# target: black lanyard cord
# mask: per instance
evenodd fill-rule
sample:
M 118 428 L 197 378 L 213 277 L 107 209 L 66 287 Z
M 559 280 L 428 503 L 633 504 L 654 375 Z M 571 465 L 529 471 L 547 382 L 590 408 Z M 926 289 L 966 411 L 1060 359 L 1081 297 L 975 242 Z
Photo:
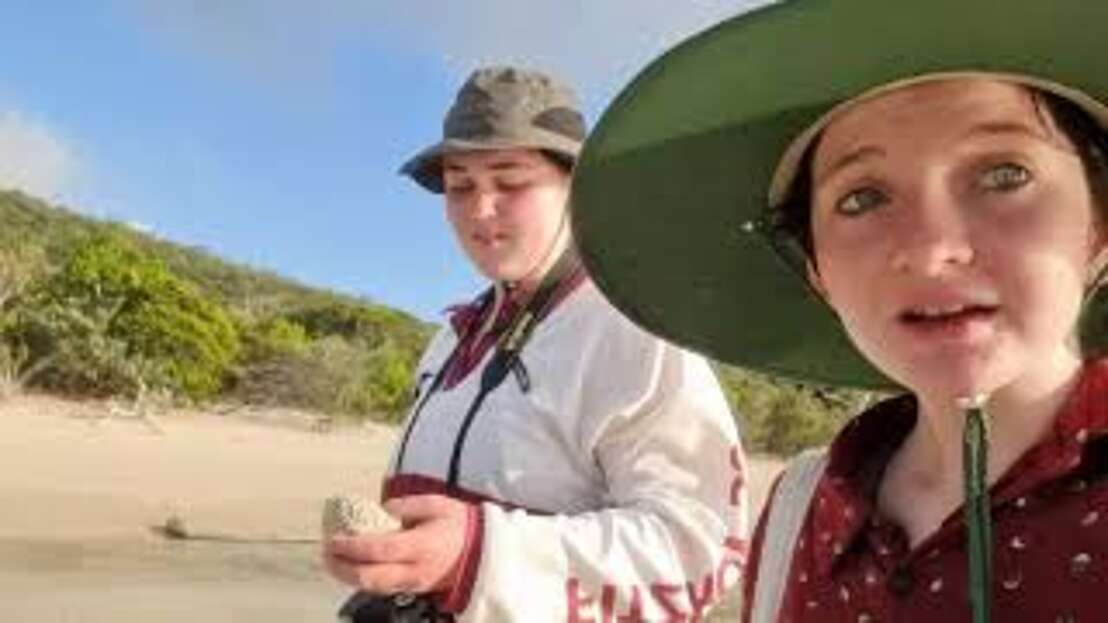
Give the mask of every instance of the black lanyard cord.
M 482 372 L 479 392 L 468 409 L 457 439 L 451 461 L 449 481 L 451 487 L 456 486 L 461 447 L 476 413 L 487 395 L 502 383 L 508 371 L 513 371 L 525 390 L 530 386 L 529 377 L 519 357 L 519 352 L 537 323 L 547 312 L 552 297 L 565 277 L 578 270 L 580 265 L 575 252 L 571 249 L 566 251 L 550 271 L 523 311 L 519 312 L 498 342 L 492 358 Z M 398 450 L 395 469 L 398 474 L 401 470 L 410 438 L 420 416 L 429 399 L 441 388 L 447 372 L 452 366 L 466 343 L 466 339 L 459 339 L 454 348 L 436 373 L 429 387 L 421 396 L 409 419 Z M 489 305 L 494 297 L 490 296 L 484 304 Z
M 526 306 L 513 320 L 511 325 L 498 342 L 496 351 L 482 371 L 479 391 L 466 413 L 455 442 L 450 462 L 447 483 L 448 489 L 455 489 L 459 480 L 461 456 L 469 430 L 481 405 L 487 396 L 501 384 L 510 370 L 518 370 L 522 363 L 519 358 L 520 352 L 539 322 L 548 312 L 555 293 L 573 272 L 579 268 L 576 254 L 571 250 L 567 250 L 548 273 Z
M 419 417 L 430 398 L 441 386 L 448 370 L 450 370 L 467 341 L 459 337 L 450 353 L 434 375 L 431 383 L 427 390 L 418 396 L 418 402 L 409 418 L 398 450 L 395 471 L 400 472 L 411 435 L 416 426 Z M 494 305 L 495 295 L 490 291 L 480 303 L 483 314 L 489 305 Z
M 457 344 L 435 375 L 432 382 L 428 388 L 421 396 L 409 419 L 398 450 L 395 471 L 400 472 L 411 435 L 422 411 L 429 399 L 440 387 L 445 376 L 445 372 L 449 369 L 460 350 L 463 340 L 458 340 Z

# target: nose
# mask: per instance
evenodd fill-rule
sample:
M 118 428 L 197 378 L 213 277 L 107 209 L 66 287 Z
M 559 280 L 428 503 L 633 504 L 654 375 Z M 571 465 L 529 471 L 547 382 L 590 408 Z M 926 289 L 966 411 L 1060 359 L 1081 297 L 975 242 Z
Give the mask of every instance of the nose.
M 932 276 L 973 263 L 975 254 L 970 228 L 964 213 L 953 197 L 943 193 L 933 193 L 911 206 L 907 206 L 896 227 L 898 235 L 891 241 L 893 246 L 892 263 L 896 271 Z
M 498 197 L 496 192 L 486 189 L 475 189 L 472 193 L 469 204 L 468 209 L 471 218 L 478 219 L 485 219 L 493 217 L 497 212 L 497 207 Z

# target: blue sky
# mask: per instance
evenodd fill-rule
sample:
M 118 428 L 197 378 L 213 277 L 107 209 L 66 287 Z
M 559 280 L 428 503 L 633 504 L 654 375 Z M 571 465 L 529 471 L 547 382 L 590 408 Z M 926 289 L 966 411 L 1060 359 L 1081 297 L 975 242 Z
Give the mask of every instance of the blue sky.
M 442 216 L 440 201 L 394 173 L 403 159 L 437 138 L 443 113 L 468 71 L 484 63 L 514 62 L 555 72 L 578 87 L 591 122 L 624 82 L 660 51 L 689 35 L 760 2 L 756 0 L 63 0 L 12 0 L 0 8 L 5 34 L 0 61 L 0 187 L 18 187 L 85 213 L 122 222 L 308 283 L 363 296 L 436 321 L 443 306 L 467 297 L 482 283 L 457 249 Z

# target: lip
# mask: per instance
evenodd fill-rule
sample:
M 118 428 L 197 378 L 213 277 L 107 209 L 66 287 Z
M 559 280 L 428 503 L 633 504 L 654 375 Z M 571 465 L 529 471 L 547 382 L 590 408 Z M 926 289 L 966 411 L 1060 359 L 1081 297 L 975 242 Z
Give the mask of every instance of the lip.
M 471 235 L 471 239 L 478 244 L 482 246 L 491 247 L 499 246 L 508 241 L 508 235 L 501 233 L 494 233 L 476 232 Z
M 979 288 L 957 287 L 939 285 L 915 292 L 895 315 L 896 324 L 915 335 L 931 338 L 960 339 L 970 339 L 981 335 L 990 328 L 1002 310 L 998 298 L 993 292 Z
M 898 325 L 913 335 L 930 339 L 970 341 L 981 337 L 990 330 L 1001 311 L 1000 305 L 970 303 L 950 303 L 943 305 L 933 305 L 917 306 L 903 311 L 897 317 Z

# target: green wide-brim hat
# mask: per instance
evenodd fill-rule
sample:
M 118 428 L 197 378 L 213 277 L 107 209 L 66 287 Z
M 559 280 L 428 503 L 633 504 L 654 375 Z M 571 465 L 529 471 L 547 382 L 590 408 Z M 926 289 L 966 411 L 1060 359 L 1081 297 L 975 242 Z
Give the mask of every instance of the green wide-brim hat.
M 856 352 L 830 309 L 808 287 L 795 265 L 782 259 L 763 231 L 767 212 L 780 203 L 796 171 L 796 162 L 835 108 L 884 87 L 950 75 L 985 74 L 1037 86 L 1071 99 L 1108 128 L 1108 1 L 1070 0 L 1002 2 L 994 0 L 793 0 L 736 17 L 687 40 L 653 62 L 617 96 L 598 123 L 579 157 L 571 199 L 574 234 L 587 268 L 610 302 L 647 330 L 723 361 L 807 382 L 856 387 L 888 387 L 894 385 Z M 1108 287 L 1087 303 L 1081 338 L 1085 347 L 1102 347 L 1108 339 Z

